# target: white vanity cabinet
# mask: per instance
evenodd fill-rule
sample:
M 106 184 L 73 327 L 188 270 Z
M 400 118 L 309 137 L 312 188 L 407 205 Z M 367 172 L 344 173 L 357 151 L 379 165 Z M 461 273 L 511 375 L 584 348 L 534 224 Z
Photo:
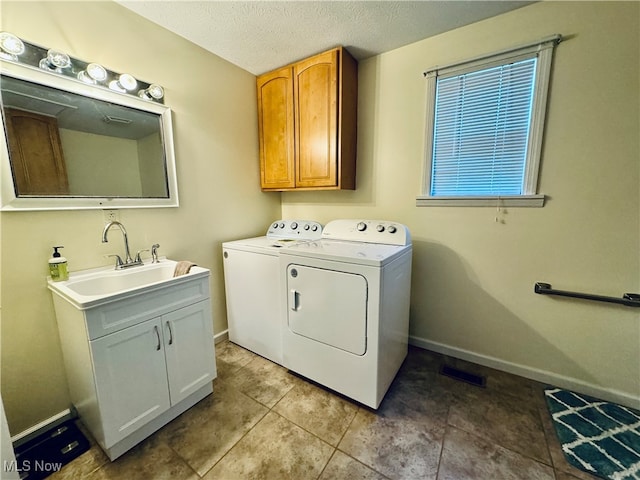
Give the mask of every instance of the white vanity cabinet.
M 216 375 L 215 356 L 208 272 L 206 276 L 188 276 L 171 284 L 82 310 L 59 295 L 53 295 L 65 363 L 72 401 L 81 419 L 107 454 L 113 460 L 212 392 L 212 382 Z

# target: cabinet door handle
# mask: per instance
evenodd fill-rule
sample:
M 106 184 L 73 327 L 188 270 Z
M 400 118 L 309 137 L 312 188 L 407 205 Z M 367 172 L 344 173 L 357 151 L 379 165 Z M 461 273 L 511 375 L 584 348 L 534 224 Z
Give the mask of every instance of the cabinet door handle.
M 172 345 L 173 341 L 173 337 L 171 325 L 169 321 L 166 322 L 169 331 L 169 335 L 170 335 L 168 344 L 171 345 Z
M 157 338 L 157 344 L 156 349 L 158 352 L 161 348 L 161 343 L 159 331 L 157 324 L 154 328 Z

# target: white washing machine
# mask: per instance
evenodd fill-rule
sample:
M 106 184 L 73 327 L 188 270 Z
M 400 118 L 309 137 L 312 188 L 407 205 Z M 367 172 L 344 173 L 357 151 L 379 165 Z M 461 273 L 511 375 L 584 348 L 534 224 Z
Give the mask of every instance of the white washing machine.
M 285 324 L 283 330 L 283 365 L 289 369 L 372 408 L 377 409 L 407 354 L 412 252 L 411 239 L 407 227 L 395 222 L 363 220 L 333 220 L 325 226 L 320 240 L 291 246 L 280 253 L 282 288 L 285 292 L 283 303 Z
M 319 239 L 322 232 L 322 224 L 312 221 L 288 220 L 280 220 L 271 224 L 265 236 L 222 243 L 229 340 L 277 363 L 282 365 L 282 313 L 279 265 L 279 255 L 281 251 L 299 243 Z

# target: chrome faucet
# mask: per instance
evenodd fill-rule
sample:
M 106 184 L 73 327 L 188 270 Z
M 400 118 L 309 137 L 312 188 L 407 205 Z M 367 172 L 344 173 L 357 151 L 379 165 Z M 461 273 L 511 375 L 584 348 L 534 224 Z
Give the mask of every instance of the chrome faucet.
M 103 231 L 102 238 L 102 243 L 108 243 L 107 234 L 109 230 L 113 225 L 118 226 L 121 231 L 123 235 L 125 250 L 125 258 L 124 262 L 119 255 L 108 255 L 116 257 L 116 269 L 122 269 L 134 266 L 143 265 L 139 252 L 136 256 L 135 260 L 132 259 L 129 248 L 128 239 L 127 233 L 125 227 L 120 222 L 116 221 L 110 221 L 105 227 Z

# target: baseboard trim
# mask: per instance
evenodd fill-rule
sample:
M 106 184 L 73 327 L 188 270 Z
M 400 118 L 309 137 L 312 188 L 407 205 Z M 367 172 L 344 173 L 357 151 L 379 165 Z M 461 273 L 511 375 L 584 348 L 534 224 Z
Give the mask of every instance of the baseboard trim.
M 214 344 L 217 344 L 226 340 L 228 340 L 228 329 L 216 334 L 214 334 Z
M 11 437 L 11 440 L 14 448 L 18 447 L 48 430 L 56 426 L 76 417 L 76 414 L 70 409 L 66 409 L 49 418 Z
M 511 362 L 433 341 L 411 335 L 409 339 L 409 344 L 428 350 L 510 373 L 534 380 L 543 383 L 571 390 L 608 401 L 613 402 L 640 410 L 640 398 L 628 393 L 595 385 L 573 378 Z

